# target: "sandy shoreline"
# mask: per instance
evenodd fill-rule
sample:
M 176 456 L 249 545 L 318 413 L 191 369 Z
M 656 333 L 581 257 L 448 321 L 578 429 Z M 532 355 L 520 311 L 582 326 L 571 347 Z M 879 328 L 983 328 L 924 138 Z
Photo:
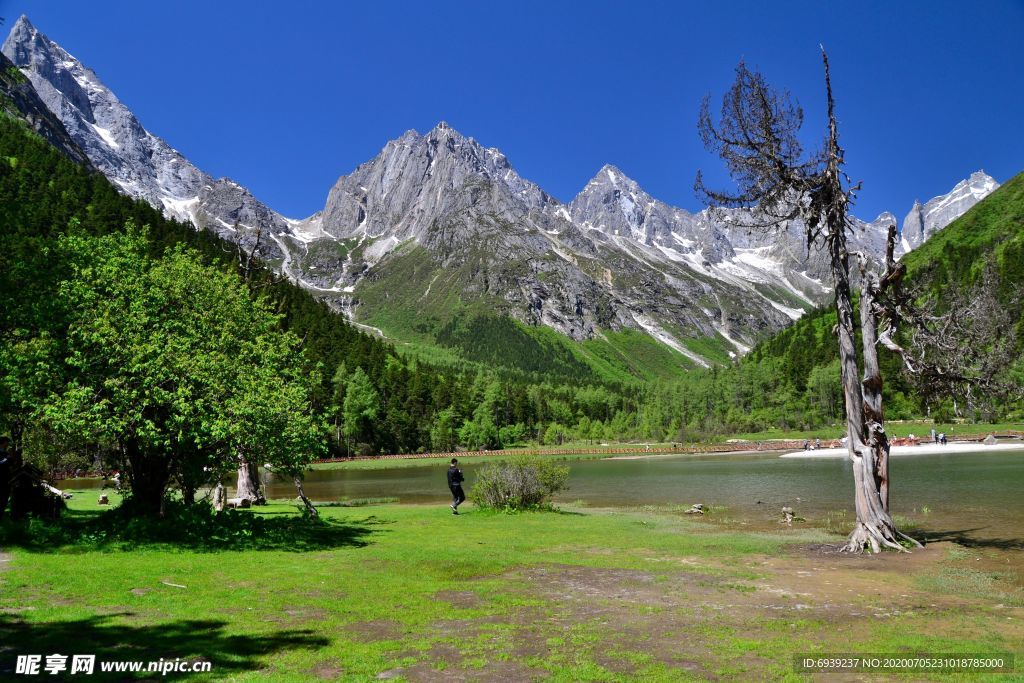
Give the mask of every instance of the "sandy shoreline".
M 986 445 L 977 442 L 967 443 L 957 442 L 948 444 L 944 446 L 928 443 L 915 446 L 894 446 L 891 450 L 891 456 L 973 453 L 1003 451 L 1024 450 L 1024 441 L 1018 441 L 1014 443 L 1001 443 L 993 445 Z M 846 448 L 824 448 L 810 451 L 795 451 L 782 454 L 781 458 L 840 458 L 849 457 Z
M 603 460 L 647 460 L 657 458 L 665 458 L 685 456 L 710 456 L 733 455 L 768 455 L 781 452 L 787 449 L 776 448 L 774 449 L 768 448 L 759 450 L 755 449 L 732 451 L 714 451 L 714 450 L 694 452 L 687 451 L 671 452 L 667 453 L 655 451 L 649 454 L 622 455 L 600 458 Z

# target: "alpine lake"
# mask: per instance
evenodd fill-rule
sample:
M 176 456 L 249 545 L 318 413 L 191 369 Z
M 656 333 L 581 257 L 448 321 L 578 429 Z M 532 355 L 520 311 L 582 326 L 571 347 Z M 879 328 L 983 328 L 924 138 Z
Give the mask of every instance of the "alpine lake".
M 570 461 L 569 487 L 555 497 L 555 504 L 607 508 L 688 506 L 699 503 L 709 507 L 708 521 L 740 525 L 757 529 L 778 527 L 782 506 L 792 507 L 796 515 L 812 525 L 842 527 L 853 519 L 853 474 L 847 458 L 781 458 L 777 452 L 752 454 L 658 455 Z M 1024 550 L 1024 449 L 1009 451 L 894 456 L 890 460 L 890 497 L 893 514 L 926 532 L 928 537 L 982 541 Z M 304 487 L 311 499 L 322 501 L 397 498 L 400 503 L 445 503 L 450 500 L 445 481 L 446 459 L 430 459 L 421 465 L 379 469 L 335 468 L 308 471 Z M 266 483 L 269 498 L 290 498 L 296 494 L 291 480 L 268 476 Z M 487 465 L 470 457 L 460 460 L 470 498 L 476 471 Z

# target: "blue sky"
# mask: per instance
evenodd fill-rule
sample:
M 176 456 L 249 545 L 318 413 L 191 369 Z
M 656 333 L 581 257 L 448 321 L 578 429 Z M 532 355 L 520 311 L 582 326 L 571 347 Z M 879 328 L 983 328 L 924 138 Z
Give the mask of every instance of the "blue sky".
M 440 120 L 506 154 L 519 173 L 566 202 L 606 163 L 614 163 L 656 197 L 693 211 L 701 207 L 691 188 L 698 167 L 719 184 L 725 182 L 720 163 L 704 151 L 694 128 L 700 99 L 710 91 L 717 106 L 740 58 L 763 71 L 773 84 L 789 89 L 805 108 L 808 140 L 818 140 L 823 125 L 823 88 L 818 43 L 828 48 L 849 174 L 865 183 L 855 214 L 868 219 L 887 209 L 902 218 L 913 200 L 943 193 L 979 167 L 1002 181 L 1024 169 L 1024 49 L 1024 3 L 1020 0 L 900 2 L 574 2 L 553 0 L 513 2 L 240 2 L 214 1 L 138 2 L 1 0 L 4 33 L 21 13 L 96 72 L 153 134 L 161 136 L 209 174 L 235 178 L 273 208 L 289 216 L 302 217 L 321 208 L 331 185 L 407 129 L 428 130 Z

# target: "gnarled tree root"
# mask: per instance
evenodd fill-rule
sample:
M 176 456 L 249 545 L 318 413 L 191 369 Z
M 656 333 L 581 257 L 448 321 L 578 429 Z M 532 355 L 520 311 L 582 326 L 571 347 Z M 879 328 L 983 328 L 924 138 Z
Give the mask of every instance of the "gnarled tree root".
M 839 551 L 858 554 L 869 548 L 873 553 L 879 553 L 884 549 L 907 553 L 911 552 L 899 540 L 905 540 L 914 547 L 920 548 L 924 547 L 921 543 L 891 527 L 887 528 L 862 522 L 858 522 L 856 526 L 849 536 L 846 544 Z

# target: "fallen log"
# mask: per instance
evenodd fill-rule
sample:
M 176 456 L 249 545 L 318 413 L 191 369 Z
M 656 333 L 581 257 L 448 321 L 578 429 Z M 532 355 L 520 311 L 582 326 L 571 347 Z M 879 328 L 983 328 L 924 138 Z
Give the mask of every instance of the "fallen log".
M 66 500 L 72 498 L 73 494 L 65 492 L 55 487 L 44 481 L 39 482 L 45 490 L 52 494 L 62 498 Z

